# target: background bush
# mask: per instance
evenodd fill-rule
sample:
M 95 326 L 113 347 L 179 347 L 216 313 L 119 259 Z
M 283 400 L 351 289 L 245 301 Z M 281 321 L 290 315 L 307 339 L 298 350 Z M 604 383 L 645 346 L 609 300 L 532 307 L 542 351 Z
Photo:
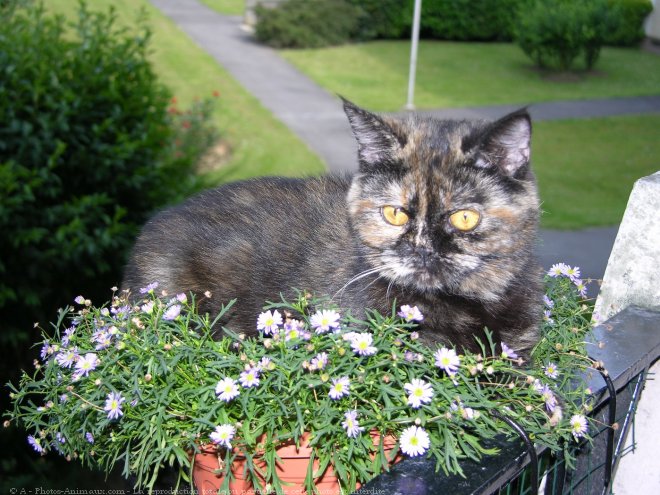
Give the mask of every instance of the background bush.
M 644 36 L 642 25 L 644 18 L 653 9 L 649 0 L 550 0 L 543 6 L 535 0 L 423 0 L 420 37 L 426 38 L 463 41 L 507 41 L 524 39 L 525 46 L 549 65 L 553 65 L 552 59 L 562 60 L 577 48 L 577 52 L 597 60 L 597 47 L 603 44 L 632 45 L 639 42 Z M 410 37 L 414 0 L 288 0 L 275 8 L 257 7 L 256 35 L 258 40 L 279 48 L 311 48 L 376 39 L 400 39 Z M 585 17 L 594 16 L 596 11 L 603 16 L 607 11 L 607 25 L 602 29 L 593 28 L 594 20 L 584 21 Z M 527 31 L 520 35 L 521 26 Z
M 605 33 L 610 29 L 613 18 L 607 6 L 607 0 L 536 0 L 529 6 L 519 11 L 516 32 L 516 39 L 520 47 L 539 67 L 563 70 L 574 69 L 577 58 L 581 56 L 587 69 L 591 69 L 596 62 L 605 39 Z
M 385 39 L 398 39 L 410 36 L 414 5 L 414 0 L 345 0 L 359 10 L 358 26 L 356 38 L 360 40 Z
M 422 36 L 438 39 L 466 41 L 509 41 L 513 39 L 513 32 L 515 21 L 515 13 L 521 8 L 530 4 L 530 0 L 425 0 L 422 4 L 422 11 L 421 32 Z
M 605 37 L 605 44 L 619 46 L 634 46 L 644 39 L 645 34 L 643 28 L 643 22 L 653 9 L 653 5 L 651 0 L 609 0 L 608 5 L 613 17 L 613 21 L 610 25 L 611 29 L 606 32 Z
M 260 41 L 277 48 L 301 48 L 305 47 L 314 48 L 345 43 L 356 37 L 358 33 L 362 11 L 344 0 L 290 0 L 275 8 L 269 8 L 258 4 L 255 10 L 257 21 L 255 29 L 255 36 Z

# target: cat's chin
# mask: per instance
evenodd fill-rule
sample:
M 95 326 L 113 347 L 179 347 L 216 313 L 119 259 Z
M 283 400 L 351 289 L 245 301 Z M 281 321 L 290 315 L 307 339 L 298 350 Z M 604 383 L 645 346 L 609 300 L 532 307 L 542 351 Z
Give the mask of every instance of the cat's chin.
M 381 271 L 381 275 L 396 285 L 406 289 L 411 289 L 425 293 L 429 293 L 438 291 L 445 292 L 449 291 L 449 285 L 427 271 L 412 268 L 401 265 L 389 267 Z
M 401 266 L 389 267 L 379 274 L 404 290 L 413 290 L 425 294 L 437 294 L 438 292 L 453 296 L 464 297 L 470 299 L 478 299 L 484 301 L 495 302 L 500 299 L 499 284 L 483 282 L 478 284 L 466 284 L 464 276 L 457 275 L 453 277 L 443 278 L 437 274 L 423 269 L 416 269 L 400 265 Z

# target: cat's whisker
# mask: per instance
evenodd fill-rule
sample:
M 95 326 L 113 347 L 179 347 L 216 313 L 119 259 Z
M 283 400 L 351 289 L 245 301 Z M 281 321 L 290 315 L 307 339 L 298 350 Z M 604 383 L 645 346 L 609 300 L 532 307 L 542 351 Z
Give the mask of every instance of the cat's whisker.
M 377 282 L 385 277 L 384 275 L 380 274 L 380 275 L 367 285 L 363 287 L 360 291 L 361 292 L 367 291 L 366 290 Z M 393 284 L 393 281 L 390 281 L 390 285 Z
M 390 294 L 394 281 L 392 280 L 391 279 L 387 287 L 386 294 L 386 298 L 389 302 L 390 298 Z
M 373 274 L 381 271 L 383 267 L 376 267 L 364 271 L 359 274 L 355 276 L 351 279 L 334 294 L 331 299 L 333 299 L 342 292 L 349 286 L 355 282 L 363 278 Z
M 375 273 L 381 273 L 371 283 L 362 289 L 363 290 L 371 285 L 381 278 L 385 278 L 382 272 L 389 269 L 391 270 L 396 268 L 397 264 L 393 262 L 389 262 L 378 266 L 364 271 L 360 273 L 351 279 L 341 288 L 333 295 L 332 299 L 342 292 L 348 287 L 359 280 Z

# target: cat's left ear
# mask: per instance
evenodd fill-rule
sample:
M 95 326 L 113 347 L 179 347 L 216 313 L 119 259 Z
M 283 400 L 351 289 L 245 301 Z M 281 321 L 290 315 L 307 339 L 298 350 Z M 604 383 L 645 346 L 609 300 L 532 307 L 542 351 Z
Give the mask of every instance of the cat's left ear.
M 342 98 L 345 112 L 347 116 L 358 145 L 358 156 L 361 171 L 372 171 L 377 168 L 387 167 L 393 164 L 395 154 L 406 143 L 398 136 L 393 128 L 380 117 L 365 110 Z
M 529 166 L 531 137 L 531 118 L 527 110 L 520 110 L 506 116 L 499 120 L 492 123 L 482 140 L 480 156 L 475 165 L 484 167 L 495 166 L 505 175 L 515 177 Z

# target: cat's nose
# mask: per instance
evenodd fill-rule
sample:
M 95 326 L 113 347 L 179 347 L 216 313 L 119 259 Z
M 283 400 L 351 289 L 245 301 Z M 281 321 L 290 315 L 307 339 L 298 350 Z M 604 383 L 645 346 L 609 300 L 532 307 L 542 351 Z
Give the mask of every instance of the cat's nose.
M 433 254 L 433 250 L 429 248 L 422 246 L 414 246 L 414 252 L 420 260 L 422 265 L 426 267 L 430 261 Z

